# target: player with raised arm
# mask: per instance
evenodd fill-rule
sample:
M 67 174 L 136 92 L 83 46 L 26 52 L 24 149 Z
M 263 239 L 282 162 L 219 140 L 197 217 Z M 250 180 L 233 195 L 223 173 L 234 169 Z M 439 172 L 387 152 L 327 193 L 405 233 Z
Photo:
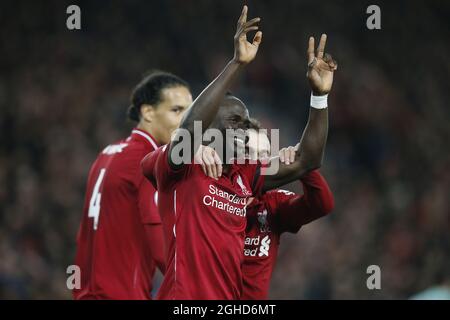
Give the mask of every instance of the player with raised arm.
M 334 199 L 326 181 L 317 169 L 298 177 L 303 186 L 304 194 L 300 195 L 281 189 L 269 191 L 259 197 L 250 197 L 247 209 L 247 222 L 242 273 L 243 281 L 243 290 L 241 299 L 248 300 L 254 300 L 267 299 L 271 277 L 276 261 L 281 236 L 284 232 L 297 233 L 302 226 L 330 213 L 334 207 Z M 248 158 L 263 160 L 269 158 L 271 153 L 269 139 L 256 120 L 251 119 L 249 123 L 247 152 Z M 221 177 L 222 164 L 215 151 L 208 147 L 203 147 L 201 153 L 197 154 L 197 162 L 201 164 L 205 174 L 215 178 Z M 294 147 L 290 147 L 280 150 L 279 155 L 280 162 L 288 166 L 293 163 L 298 155 L 299 143 Z M 308 60 L 310 67 L 318 66 L 314 59 L 321 59 L 313 53 L 314 42 L 310 38 L 308 52 Z M 311 86 L 315 87 L 318 78 L 309 69 L 308 76 Z M 320 90 L 326 95 L 331 90 L 331 83 Z
M 242 300 L 258 300 L 267 299 L 272 273 L 275 266 L 281 235 L 286 232 L 297 233 L 303 225 L 307 224 L 328 214 L 334 209 L 334 199 L 326 181 L 318 170 L 314 170 L 300 177 L 304 192 L 302 196 L 289 191 L 281 189 L 271 190 L 257 197 L 249 198 L 247 209 L 247 224 L 244 245 L 244 260 L 242 268 L 243 285 Z M 247 146 L 247 156 L 251 159 L 265 161 L 271 155 L 270 144 L 266 132 L 260 130 L 259 122 L 251 118 L 248 132 L 249 138 Z M 222 163 L 216 156 L 215 150 L 207 146 L 202 146 L 196 154 L 196 160 L 202 167 L 204 174 L 216 179 L 221 175 Z M 288 165 L 294 161 L 298 146 L 285 148 L 279 151 L 280 162 Z
M 278 174 L 262 177 L 260 165 L 229 163 L 229 159 L 225 159 L 222 177 L 213 179 L 204 175 L 200 166 L 192 164 L 192 161 L 179 163 L 176 159 L 181 133 L 178 133 L 169 145 L 161 148 L 144 158 L 142 164 L 144 173 L 157 187 L 160 196 L 158 204 L 163 223 L 168 250 L 167 271 L 158 296 L 162 299 L 240 299 L 242 290 L 242 274 L 243 250 L 246 222 L 246 208 L 249 197 L 258 195 L 263 188 L 268 190 L 290 182 L 316 168 L 320 167 L 327 136 L 328 120 L 326 108 L 311 110 L 309 120 L 300 143 L 304 152 L 296 154 L 295 161 L 288 166 L 280 162 Z M 192 156 L 197 151 L 199 143 L 194 133 L 194 121 L 202 121 L 202 130 L 208 128 L 218 129 L 225 136 L 225 146 L 244 147 L 242 141 L 236 141 L 227 136 L 226 129 L 246 129 L 249 121 L 248 111 L 243 102 L 235 97 L 225 94 L 232 82 L 245 65 L 255 58 L 262 36 L 262 32 L 257 32 L 252 43 L 247 41 L 245 33 L 257 29 L 258 17 L 247 22 L 247 7 L 244 6 L 238 25 L 235 37 L 235 52 L 234 57 L 221 73 L 197 98 L 181 123 L 181 129 L 189 132 L 188 141 L 183 135 L 183 142 L 188 144 Z M 331 70 L 331 80 L 334 61 L 330 58 L 326 62 L 314 60 L 310 65 L 310 72 L 316 72 L 315 78 L 323 82 L 314 87 L 314 94 L 323 94 L 324 83 L 320 68 Z M 326 38 L 322 39 L 319 47 L 324 47 Z
M 73 291 L 74 299 L 150 299 L 155 265 L 164 273 L 165 267 L 164 240 L 160 217 L 156 207 L 157 195 L 154 188 L 142 174 L 140 163 L 144 156 L 161 145 L 170 142 L 171 133 L 178 127 L 184 113 L 193 101 L 188 84 L 177 76 L 165 72 L 157 71 L 145 77 L 135 88 L 131 98 L 132 104 L 129 110 L 129 118 L 138 123 L 131 133 L 129 137 L 108 146 L 100 153 L 91 168 L 89 173 L 82 219 L 77 238 L 77 248 L 75 264 L 81 268 L 81 288 Z

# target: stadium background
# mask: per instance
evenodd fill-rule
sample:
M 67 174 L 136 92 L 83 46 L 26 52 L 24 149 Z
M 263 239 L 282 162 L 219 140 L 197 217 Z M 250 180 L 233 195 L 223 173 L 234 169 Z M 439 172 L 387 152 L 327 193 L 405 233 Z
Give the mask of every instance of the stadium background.
M 281 145 L 294 144 L 303 130 L 307 115 L 309 92 L 305 77 L 305 55 L 307 36 L 328 32 L 327 50 L 338 60 L 339 65 L 330 99 L 330 130 L 323 171 L 335 194 L 336 206 L 332 215 L 303 228 L 298 235 L 284 235 L 269 296 L 276 299 L 331 298 L 405 298 L 435 285 L 450 284 L 450 216 L 449 195 L 450 173 L 448 110 L 450 64 L 449 53 L 449 2 L 441 1 L 384 3 L 376 0 L 382 11 L 382 30 L 370 31 L 365 26 L 369 1 L 248 1 L 251 16 L 261 15 L 264 40 L 256 61 L 249 66 L 233 91 L 247 102 L 251 113 L 270 128 L 281 128 Z M 128 134 L 132 124 L 125 120 L 129 94 L 144 72 L 155 67 L 177 73 L 191 83 L 195 96 L 215 76 L 232 54 L 232 37 L 242 1 L 135 1 L 2 1 L 0 7 L 0 124 L 0 298 L 57 299 L 72 298 L 66 287 L 66 267 L 73 263 L 76 233 L 79 224 L 88 169 L 98 152 L 106 145 Z M 82 12 L 82 31 L 69 31 L 66 27 L 66 7 L 72 3 L 80 5 Z M 380 265 L 382 273 L 382 290 L 369 291 L 366 287 L 366 267 L 372 264 Z

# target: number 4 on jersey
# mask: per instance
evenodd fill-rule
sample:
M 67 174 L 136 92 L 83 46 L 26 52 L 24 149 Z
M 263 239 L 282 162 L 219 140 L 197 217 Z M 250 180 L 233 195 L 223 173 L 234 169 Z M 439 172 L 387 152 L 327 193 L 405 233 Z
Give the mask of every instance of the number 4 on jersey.
M 88 217 L 94 218 L 94 219 L 93 227 L 95 231 L 97 228 L 99 218 L 100 210 L 101 193 L 99 193 L 100 186 L 104 177 L 104 176 L 106 169 L 101 169 L 98 178 L 94 187 L 92 195 L 90 200 L 90 204 L 88 213 Z

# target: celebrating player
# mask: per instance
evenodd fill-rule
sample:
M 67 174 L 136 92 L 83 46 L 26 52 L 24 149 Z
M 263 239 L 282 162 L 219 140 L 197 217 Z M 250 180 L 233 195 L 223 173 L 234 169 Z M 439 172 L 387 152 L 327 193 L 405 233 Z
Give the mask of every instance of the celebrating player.
M 248 198 L 259 194 L 262 189 L 269 190 L 293 181 L 321 165 L 328 129 L 328 117 L 326 105 L 326 95 L 331 87 L 335 63 L 328 55 L 326 59 L 311 57 L 309 72 L 312 79 L 314 97 L 308 123 L 300 143 L 301 153 L 297 152 L 293 163 L 288 166 L 280 162 L 278 173 L 274 175 L 262 176 L 259 165 L 228 163 L 229 159 L 225 159 L 222 177 L 216 180 L 204 175 L 200 166 L 185 161 L 180 163 L 177 158 L 181 143 L 188 145 L 192 156 L 197 151 L 199 142 L 194 134 L 195 121 L 202 121 L 202 129 L 209 128 L 216 129 L 223 133 L 226 146 L 243 147 L 243 141 L 230 138 L 226 129 L 247 129 L 249 119 L 247 108 L 242 101 L 233 96 L 225 95 L 231 84 L 243 67 L 254 59 L 263 35 L 259 30 L 251 43 L 247 41 L 246 34 L 250 31 L 259 29 L 256 25 L 260 20 L 258 17 L 247 22 L 247 7 L 244 6 L 238 25 L 235 37 L 235 55 L 218 77 L 198 96 L 184 118 L 180 127 L 185 131 L 179 131 L 170 144 L 157 150 L 144 158 L 142 164 L 144 174 L 156 184 L 160 195 L 158 203 L 168 247 L 167 271 L 158 295 L 162 299 L 240 299 L 242 290 L 242 275 L 243 249 L 246 221 L 246 209 Z M 322 37 L 319 47 L 322 55 L 326 37 Z M 179 132 L 190 132 L 187 137 Z
M 139 83 L 132 94 L 132 104 L 129 110 L 129 118 L 137 122 L 137 126 L 128 138 L 108 146 L 99 154 L 89 173 L 82 219 L 77 239 L 76 263 L 81 269 L 81 288 L 73 291 L 74 299 L 150 299 L 152 287 L 151 282 L 157 265 L 161 271 L 165 272 L 164 241 L 160 218 L 155 203 L 158 198 L 154 188 L 142 174 L 140 163 L 144 156 L 161 145 L 169 142 L 173 130 L 177 128 L 184 113 L 193 101 L 188 84 L 177 76 L 164 72 L 153 72 Z
M 267 299 L 270 282 L 276 261 L 281 234 L 285 232 L 297 233 L 302 226 L 328 214 L 333 210 L 334 200 L 331 192 L 324 178 L 316 169 L 300 177 L 304 192 L 302 196 L 286 190 L 279 189 L 270 191 L 256 198 L 254 197 L 249 198 L 247 209 L 247 222 L 244 252 L 244 261 L 242 269 L 243 287 L 241 299 L 246 300 L 258 300 Z M 250 119 L 248 134 L 249 138 L 247 145 L 247 156 L 251 159 L 265 161 L 271 156 L 270 142 L 265 131 L 261 131 L 259 123 L 254 119 Z M 201 146 L 195 157 L 197 163 L 201 165 L 204 174 L 215 179 L 219 178 L 223 169 L 222 163 L 213 149 L 207 146 Z M 280 162 L 288 165 L 294 162 L 296 153 L 299 145 L 292 147 L 284 148 L 279 151 Z

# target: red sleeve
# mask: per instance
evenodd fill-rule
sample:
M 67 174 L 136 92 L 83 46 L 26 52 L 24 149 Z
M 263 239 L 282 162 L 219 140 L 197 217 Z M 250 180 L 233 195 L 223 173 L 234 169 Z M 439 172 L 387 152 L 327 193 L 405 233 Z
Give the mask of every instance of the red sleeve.
M 151 253 L 151 257 L 158 267 L 163 275 L 166 269 L 165 262 L 165 249 L 164 234 L 162 225 L 151 225 L 147 224 L 145 227 L 145 231 L 148 243 L 150 247 Z
M 274 193 L 274 201 L 268 201 L 272 206 L 271 210 L 274 214 L 276 227 L 279 232 L 290 232 L 294 233 L 298 232 L 301 226 L 309 223 L 326 215 L 332 211 L 334 207 L 334 199 L 330 189 L 324 177 L 316 169 L 308 174 L 301 178 L 305 195 L 301 196 L 280 190 Z
M 142 171 L 144 175 L 153 185 L 157 190 L 162 191 L 166 191 L 172 185 L 178 181 L 184 178 L 187 173 L 189 172 L 192 165 L 187 164 L 182 166 L 176 170 L 172 169 L 168 162 L 169 145 L 165 145 L 148 154 L 141 162 Z
M 160 216 L 158 210 L 156 201 L 156 190 L 152 184 L 148 180 L 143 178 L 139 186 L 138 193 L 138 204 L 141 221 L 145 224 L 160 224 L 161 222 Z

